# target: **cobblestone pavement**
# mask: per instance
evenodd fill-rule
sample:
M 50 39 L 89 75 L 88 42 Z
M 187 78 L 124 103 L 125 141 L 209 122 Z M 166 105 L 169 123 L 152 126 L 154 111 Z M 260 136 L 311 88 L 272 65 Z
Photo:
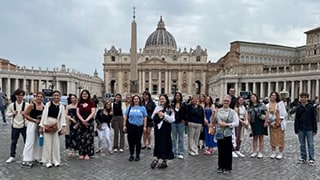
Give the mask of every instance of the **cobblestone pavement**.
M 67 152 L 64 148 L 64 137 L 61 138 L 61 148 L 62 166 L 50 168 L 49 169 L 42 166 L 36 166 L 32 168 L 24 168 L 20 167 L 20 161 L 23 148 L 22 138 L 19 139 L 17 150 L 17 161 L 9 164 L 4 163 L 9 156 L 10 142 L 10 125 L 0 127 L 0 139 L 1 143 L 0 152 L 0 179 L 45 179 L 49 180 L 54 179 L 182 179 L 186 180 L 193 179 L 265 179 L 271 179 L 276 180 L 281 179 L 285 180 L 290 179 L 320 179 L 319 167 L 318 156 L 320 155 L 318 146 L 319 138 L 318 134 L 315 138 L 315 155 L 316 161 L 314 166 L 310 166 L 306 164 L 296 164 L 299 157 L 299 148 L 297 136 L 293 132 L 293 122 L 289 122 L 285 138 L 286 144 L 284 156 L 283 160 L 276 160 L 268 158 L 270 154 L 269 137 L 265 138 L 265 157 L 261 159 L 250 158 L 249 155 L 252 151 L 251 144 L 252 139 L 246 136 L 242 146 L 243 151 L 247 157 L 243 158 L 233 158 L 233 170 L 231 175 L 219 174 L 216 172 L 217 164 L 217 153 L 211 156 L 203 155 L 202 153 L 198 156 L 189 156 L 186 154 L 184 160 L 176 159 L 170 160 L 168 169 L 150 169 L 150 163 L 152 160 L 152 150 L 142 150 L 141 156 L 141 160 L 137 162 L 128 162 L 129 153 L 127 148 L 124 153 L 104 154 L 97 155 L 92 160 L 82 160 L 67 157 Z

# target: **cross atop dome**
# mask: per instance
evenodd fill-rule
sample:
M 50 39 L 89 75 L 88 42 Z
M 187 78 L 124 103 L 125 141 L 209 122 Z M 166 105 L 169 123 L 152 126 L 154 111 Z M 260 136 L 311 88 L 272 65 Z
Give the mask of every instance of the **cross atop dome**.
M 166 30 L 165 27 L 164 21 L 162 20 L 162 16 L 160 16 L 160 21 L 159 19 L 157 30 L 164 29 L 162 30 Z

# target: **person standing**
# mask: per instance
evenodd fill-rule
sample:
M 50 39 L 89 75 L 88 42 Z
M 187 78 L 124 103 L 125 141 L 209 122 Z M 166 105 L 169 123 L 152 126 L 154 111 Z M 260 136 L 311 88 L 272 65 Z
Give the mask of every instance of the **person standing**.
M 75 151 L 78 150 L 78 144 L 77 140 L 78 136 L 78 132 L 77 131 L 79 124 L 76 112 L 77 106 L 77 101 L 78 103 L 77 97 L 75 94 L 71 94 L 70 96 L 69 94 L 70 100 L 70 105 L 69 103 L 66 107 L 66 124 L 67 124 L 65 136 L 66 149 L 69 149 L 68 156 L 71 157 L 75 157 Z
M 225 96 L 222 101 L 223 101 L 223 105 L 222 108 L 219 108 L 216 115 L 217 128 L 216 133 L 218 133 L 222 134 L 222 137 L 218 139 L 217 136 L 218 150 L 218 168 L 217 172 L 219 173 L 230 174 L 232 170 L 232 138 L 233 128 L 237 127 L 239 123 L 238 116 L 236 112 L 232 109 L 229 106 L 231 100 L 230 96 Z
M 231 101 L 229 105 L 229 106 L 231 109 L 235 109 L 235 106 L 237 102 L 237 97 L 235 96 L 235 92 L 236 92 L 235 88 L 231 87 L 228 92 L 229 97 L 230 95 Z M 233 145 L 232 156 L 236 158 L 240 156 L 236 153 L 236 143 L 238 140 L 238 138 L 236 132 L 236 128 L 233 129 L 233 134 L 232 139 Z
M 205 141 L 206 149 L 204 153 L 206 155 L 212 155 L 214 150 L 217 146 L 217 144 L 214 140 L 214 134 L 209 134 L 209 127 L 215 126 L 214 125 L 215 123 L 211 121 L 213 121 L 216 114 L 216 109 L 213 103 L 213 100 L 211 96 L 207 96 L 205 102 L 204 112 L 205 114 L 204 130 L 205 136 Z
M 94 117 L 96 110 L 94 102 L 91 100 L 91 96 L 88 90 L 84 89 L 80 94 L 80 98 L 78 103 L 76 112 L 77 116 L 77 117 L 80 121 L 80 124 L 78 128 L 79 155 L 79 159 L 84 159 L 89 161 L 90 157 L 94 156 Z
M 188 140 L 189 154 L 193 156 L 195 155 L 199 155 L 199 148 L 198 150 L 199 143 L 199 139 L 201 131 L 201 129 L 204 123 L 204 110 L 200 104 L 199 106 L 199 100 L 198 95 L 193 95 L 191 99 L 191 102 L 188 106 L 187 104 L 186 113 L 186 120 L 188 124 Z
M 141 143 L 142 134 L 146 131 L 147 121 L 147 114 L 146 109 L 143 105 L 139 96 L 138 95 L 134 95 L 133 97 L 132 95 L 132 100 L 131 104 L 126 110 L 124 115 L 123 126 L 123 132 L 127 132 L 128 134 L 127 135 L 129 147 L 130 155 L 128 160 L 131 161 L 135 160 L 136 161 L 140 161 Z M 136 155 L 134 159 L 134 152 L 136 149 Z
M 282 159 L 283 155 L 284 143 L 284 130 L 282 130 L 281 126 L 281 122 L 284 121 L 287 116 L 285 105 L 281 102 L 279 94 L 276 92 L 271 92 L 270 96 L 269 97 L 269 103 L 265 106 L 267 106 L 268 114 L 268 118 L 270 137 L 270 143 L 272 152 L 270 156 L 271 159 Z M 279 152 L 277 156 L 276 151 L 277 146 L 279 148 Z
M 237 112 L 239 119 L 239 124 L 235 129 L 236 143 L 235 151 L 234 151 L 237 155 L 239 157 L 245 157 L 245 156 L 240 150 L 241 143 L 244 135 L 244 128 L 248 128 L 249 124 L 248 117 L 248 113 L 247 111 L 244 102 L 245 104 L 244 98 L 240 96 L 240 97 L 237 98 L 237 102 L 235 106 L 235 111 Z
M 184 159 L 184 142 L 185 124 L 185 120 L 186 106 L 187 106 L 185 102 L 183 102 L 183 98 L 181 93 L 180 92 L 176 92 L 173 99 L 172 103 L 172 107 L 174 111 L 175 116 L 175 120 L 174 123 L 171 123 L 172 143 L 172 150 L 174 154 L 174 156 L 180 159 Z
M 61 94 L 59 91 L 55 90 L 52 95 L 52 101 L 47 102 L 44 108 L 40 123 L 39 133 L 43 135 L 43 144 L 42 161 L 48 169 L 52 167 L 52 166 L 59 167 L 61 163 L 60 152 L 60 146 L 59 135 L 63 135 L 65 132 L 65 128 L 66 124 L 65 119 L 65 108 L 60 101 Z
M 122 98 L 121 94 L 116 94 L 114 100 L 113 104 L 112 102 L 113 118 L 111 124 L 112 129 L 113 127 L 114 132 L 113 151 L 116 152 L 119 150 L 119 152 L 123 152 L 124 150 L 124 132 L 122 131 L 123 129 L 123 119 L 124 113 L 123 115 L 124 108 L 125 108 L 123 103 L 122 102 Z M 119 135 L 120 137 L 120 147 L 119 144 Z
M 25 111 L 25 118 L 29 121 L 27 125 L 27 132 L 26 141 L 23 152 L 23 158 L 21 164 L 22 167 L 33 167 L 33 165 L 37 164 L 40 162 L 41 156 L 40 148 L 38 143 L 39 141 L 39 125 L 44 107 L 43 103 L 44 95 L 42 92 L 37 92 L 39 93 L 36 93 L 35 101 L 28 105 Z
M 1 91 L 1 86 L 0 89 L 0 111 L 2 115 L 3 125 L 7 125 L 8 124 L 6 120 L 6 116 L 5 112 L 6 106 L 5 97 L 6 97 L 4 93 Z
M 252 129 L 253 143 L 253 153 L 251 154 L 251 158 L 253 158 L 258 157 L 256 158 L 261 159 L 263 158 L 264 144 L 264 136 L 268 135 L 268 129 L 267 131 L 268 121 L 267 123 L 268 112 L 266 107 L 264 103 L 261 102 L 260 103 L 256 94 L 252 94 L 250 97 L 249 108 L 248 110 L 249 114 L 249 121 Z M 257 148 L 258 142 L 259 140 L 259 152 L 257 152 Z
M 18 89 L 15 91 L 16 101 L 10 104 L 6 113 L 7 117 L 12 117 L 12 121 L 11 140 L 11 149 L 10 156 L 6 163 L 10 163 L 14 161 L 15 161 L 16 151 L 16 147 L 20 134 L 22 135 L 25 144 L 26 140 L 26 120 L 24 116 L 24 113 L 25 109 L 28 105 L 29 104 L 23 101 L 23 97 L 25 96 L 25 91 L 21 89 Z
M 298 135 L 300 146 L 300 158 L 298 162 L 299 163 L 301 164 L 306 162 L 307 161 L 306 140 L 308 145 L 309 165 L 314 165 L 315 158 L 314 157 L 314 137 L 317 133 L 316 111 L 313 105 L 309 103 L 308 102 L 309 98 L 309 94 L 304 92 L 303 92 L 299 94 L 300 98 L 300 103 L 297 108 L 296 110 L 296 114 L 294 124 L 294 132 Z
M 98 111 L 95 118 L 96 120 L 97 125 L 98 141 L 98 150 L 95 152 L 100 153 L 102 152 L 102 145 L 103 137 L 105 137 L 107 146 L 106 147 L 108 150 L 109 154 L 112 154 L 112 146 L 110 138 L 110 124 L 112 117 L 111 101 L 106 101 L 104 105 L 104 108 L 99 110 Z
M 149 92 L 145 91 L 143 94 L 143 104 L 145 107 L 148 115 L 147 116 L 147 128 L 146 132 L 143 133 L 143 145 L 142 149 L 148 148 L 146 149 L 151 149 L 151 131 L 154 125 L 153 121 L 151 117 L 152 113 L 153 113 L 156 106 L 154 102 L 152 101 L 151 94 Z
M 154 133 L 155 139 L 155 143 L 153 156 L 155 157 L 151 164 L 151 169 L 155 168 L 159 160 L 163 161 L 159 165 L 158 163 L 158 168 L 166 168 L 168 167 L 167 160 L 173 159 L 174 157 L 172 150 L 171 129 L 171 125 L 175 120 L 175 116 L 174 111 L 171 106 L 169 100 L 168 96 L 165 94 L 161 94 L 159 97 L 159 104 L 161 105 L 156 106 L 156 107 L 151 117 L 153 120 L 154 118 L 155 126 Z

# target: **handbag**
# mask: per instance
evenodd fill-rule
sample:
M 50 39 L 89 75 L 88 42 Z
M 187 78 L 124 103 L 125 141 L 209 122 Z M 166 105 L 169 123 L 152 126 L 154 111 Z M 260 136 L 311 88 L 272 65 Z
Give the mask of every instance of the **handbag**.
M 213 135 L 216 133 L 216 127 L 214 126 L 210 126 L 208 129 L 208 134 Z
M 44 125 L 44 129 L 45 131 L 43 132 L 48 133 L 54 133 L 58 131 L 58 124 L 56 123 L 49 125 Z
M 215 138 L 218 140 L 223 140 L 224 138 L 224 134 L 222 133 L 216 133 Z

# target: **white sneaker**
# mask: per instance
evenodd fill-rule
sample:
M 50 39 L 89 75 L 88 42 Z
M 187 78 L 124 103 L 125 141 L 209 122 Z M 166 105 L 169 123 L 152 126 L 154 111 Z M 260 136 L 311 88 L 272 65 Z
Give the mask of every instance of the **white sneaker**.
M 279 153 L 276 157 L 276 159 L 280 160 L 281 158 L 282 160 L 283 154 L 284 153 Z
M 7 161 L 6 159 L 6 163 L 10 163 L 15 161 L 15 158 L 13 157 L 9 157 L 9 158 Z
M 118 150 L 119 149 L 114 149 L 113 152 L 117 152 Z
M 234 151 L 232 151 L 232 157 L 234 158 L 238 158 L 238 156 L 236 152 Z
M 262 159 L 263 158 L 263 154 L 260 152 L 259 152 L 257 157 L 258 159 Z
M 246 156 L 239 151 L 236 151 L 236 154 L 240 157 L 244 157 Z
M 257 157 L 257 153 L 255 151 L 253 154 L 252 153 L 250 157 L 253 158 Z
M 275 151 L 272 151 L 272 154 L 270 156 L 271 159 L 273 159 L 277 156 L 276 155 Z
M 123 152 L 124 150 L 123 149 L 119 149 L 119 152 Z
M 184 159 L 183 155 L 178 155 L 177 158 L 180 159 Z

